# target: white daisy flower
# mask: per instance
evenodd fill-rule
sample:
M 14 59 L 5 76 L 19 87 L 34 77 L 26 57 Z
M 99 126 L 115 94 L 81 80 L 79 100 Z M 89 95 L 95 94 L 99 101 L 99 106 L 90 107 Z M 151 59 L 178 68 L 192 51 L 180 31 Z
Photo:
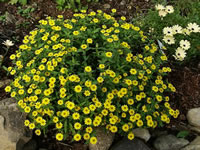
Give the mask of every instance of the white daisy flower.
M 13 46 L 15 44 L 12 42 L 13 41 L 7 40 L 2 43 L 2 44 L 8 47 Z
M 191 33 L 189 29 L 185 28 L 182 30 L 182 33 L 185 35 L 190 35 L 190 33 Z
M 158 10 L 165 10 L 165 7 L 162 5 L 161 4 L 157 4 L 156 6 L 155 4 L 155 9 Z
M 172 28 L 173 33 L 176 34 L 180 33 L 181 35 L 182 31 L 182 27 L 178 25 L 174 25 Z
M 160 17 L 165 17 L 167 14 L 167 12 L 163 10 L 161 10 L 158 12 Z
M 169 14 L 174 12 L 174 10 L 173 6 L 169 5 L 165 7 L 167 8 L 165 9 Z
M 188 40 L 181 40 L 180 43 L 181 48 L 185 50 L 188 50 L 189 49 L 191 44 L 190 43 Z
M 173 55 L 176 60 L 183 61 L 186 56 L 186 52 L 181 48 L 180 47 L 178 48 L 177 49 L 175 53 L 175 55 Z
M 198 24 L 194 23 L 189 23 L 187 27 L 187 29 L 191 32 L 195 32 L 195 33 L 199 32 L 199 28 L 200 28 Z
M 173 31 L 171 27 L 166 27 L 163 29 L 163 33 L 168 36 L 173 36 Z
M 165 43 L 170 45 L 175 44 L 175 38 L 172 36 L 164 36 L 163 40 Z

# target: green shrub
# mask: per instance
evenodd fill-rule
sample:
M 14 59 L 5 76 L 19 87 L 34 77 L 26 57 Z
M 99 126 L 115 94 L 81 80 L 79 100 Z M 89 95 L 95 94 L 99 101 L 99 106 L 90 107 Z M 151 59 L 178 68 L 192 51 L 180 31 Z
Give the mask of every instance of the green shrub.
M 200 29 L 199 25 L 200 19 L 200 14 L 199 16 L 200 8 L 200 2 L 198 1 L 189 1 L 189 3 L 185 2 L 188 0 L 184 0 L 184 2 L 177 2 L 174 9 L 172 5 L 165 5 L 157 4 L 155 8 L 155 9 L 150 10 L 142 19 L 142 17 L 138 19 L 138 23 L 142 24 L 142 28 L 144 31 L 149 33 L 148 35 L 153 39 L 162 41 L 167 50 L 165 51 L 170 58 L 172 58 L 172 55 L 176 60 L 183 61 L 184 59 L 184 63 L 195 61 L 200 55 L 200 43 L 199 45 L 200 35 L 199 37 Z M 182 46 L 186 44 L 186 47 Z M 180 64 L 183 62 L 179 62 Z M 191 29 L 194 28 L 194 30 Z
M 21 5 L 25 5 L 29 2 L 26 0 L 10 0 L 10 2 L 12 5 L 15 4 L 20 3 Z
M 168 93 L 176 90 L 174 86 L 166 81 L 164 77 L 172 69 L 163 66 L 167 59 L 152 41 L 146 37 L 138 27 L 126 22 L 126 18 L 122 16 L 118 22 L 112 15 L 117 11 L 113 8 L 111 16 L 99 10 L 88 14 L 84 10 L 82 13 L 74 14 L 74 18 L 65 20 L 60 16 L 56 19 L 49 17 L 45 20 L 40 20 L 38 29 L 31 31 L 29 35 L 25 36 L 22 44 L 16 54 L 11 55 L 10 58 L 13 62 L 14 66 L 8 68 L 11 75 L 14 75 L 14 80 L 11 85 L 5 88 L 6 92 L 11 92 L 11 97 L 15 98 L 21 111 L 27 113 L 28 117 L 24 124 L 31 129 L 35 129 L 35 134 L 40 135 L 42 130 L 46 133 L 49 129 L 55 132 L 57 140 L 62 140 L 71 134 L 76 142 L 83 139 L 92 143 L 96 143 L 95 133 L 94 128 L 102 126 L 114 133 L 119 133 L 122 135 L 128 135 L 128 139 L 133 139 L 134 135 L 132 129 L 138 127 L 147 128 L 159 126 L 170 122 L 170 116 L 177 117 L 179 113 L 179 110 L 174 110 L 170 107 Z
M 80 10 L 84 8 L 87 8 L 87 6 L 83 6 L 81 2 L 81 0 L 55 0 L 58 6 L 58 9 L 61 9 L 59 10 L 67 8 L 68 9 L 72 9 L 76 11 Z M 98 2 L 98 0 L 87 0 L 87 2 Z

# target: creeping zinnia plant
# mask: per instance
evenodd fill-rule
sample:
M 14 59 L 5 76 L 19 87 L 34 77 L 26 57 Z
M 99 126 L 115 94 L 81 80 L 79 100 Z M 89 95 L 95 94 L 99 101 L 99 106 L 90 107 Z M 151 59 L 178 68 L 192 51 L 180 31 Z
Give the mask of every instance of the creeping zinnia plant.
M 21 111 L 27 113 L 27 119 L 24 124 L 40 136 L 42 130 L 45 133 L 51 130 L 55 133 L 56 139 L 60 141 L 66 139 L 67 136 L 73 136 L 73 141 L 79 141 L 82 139 L 93 144 L 97 142 L 94 128 L 103 127 L 113 133 L 119 133 L 127 136 L 130 140 L 135 137 L 131 130 L 136 127 L 147 128 L 154 128 L 170 122 L 170 116 L 177 117 L 180 111 L 171 109 L 169 102 L 168 92 L 175 91 L 175 87 L 166 81 L 164 77 L 172 69 L 163 66 L 168 58 L 158 50 L 156 45 L 149 40 L 138 27 L 126 22 L 126 18 L 122 17 L 118 21 L 113 17 L 115 9 L 111 15 L 101 12 L 103 11 L 91 12 L 88 15 L 84 10 L 82 13 L 74 14 L 74 18 L 65 20 L 60 16 L 56 19 L 49 17 L 45 20 L 40 20 L 38 29 L 31 31 L 29 35 L 25 36 L 22 44 L 17 52 L 10 57 L 13 61 L 14 66 L 7 68 L 11 75 L 14 75 L 14 81 L 4 89 L 12 94 L 10 96 L 15 98 Z

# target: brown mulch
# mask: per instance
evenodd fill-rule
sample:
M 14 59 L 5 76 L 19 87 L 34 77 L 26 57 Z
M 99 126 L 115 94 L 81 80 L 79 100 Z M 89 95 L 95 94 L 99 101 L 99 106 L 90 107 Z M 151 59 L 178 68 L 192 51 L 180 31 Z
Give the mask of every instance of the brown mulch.
M 200 107 L 200 70 L 197 69 L 193 70 L 191 68 L 185 67 L 186 68 L 177 69 L 173 71 L 169 74 L 169 80 L 176 88 L 176 93 L 172 94 L 171 97 L 171 103 L 174 108 L 179 109 L 180 113 L 179 118 L 173 121 L 172 125 L 175 121 L 177 123 L 186 122 L 186 115 L 189 109 L 193 108 Z

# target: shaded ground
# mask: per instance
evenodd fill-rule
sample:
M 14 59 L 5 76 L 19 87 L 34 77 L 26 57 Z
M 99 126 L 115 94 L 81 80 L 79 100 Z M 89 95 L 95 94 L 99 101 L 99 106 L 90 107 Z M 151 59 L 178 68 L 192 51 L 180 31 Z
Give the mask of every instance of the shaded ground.
M 186 114 L 189 109 L 193 108 L 200 107 L 200 69 L 197 69 L 197 65 L 196 68 L 190 68 L 186 67 L 177 69 L 175 71 L 175 69 L 170 73 L 169 78 L 170 82 L 172 82 L 176 88 L 176 90 L 177 90 L 175 94 L 171 95 L 171 102 L 173 106 L 174 107 L 180 110 L 180 114 L 178 120 L 175 121 L 180 122 L 185 122 L 186 120 Z

